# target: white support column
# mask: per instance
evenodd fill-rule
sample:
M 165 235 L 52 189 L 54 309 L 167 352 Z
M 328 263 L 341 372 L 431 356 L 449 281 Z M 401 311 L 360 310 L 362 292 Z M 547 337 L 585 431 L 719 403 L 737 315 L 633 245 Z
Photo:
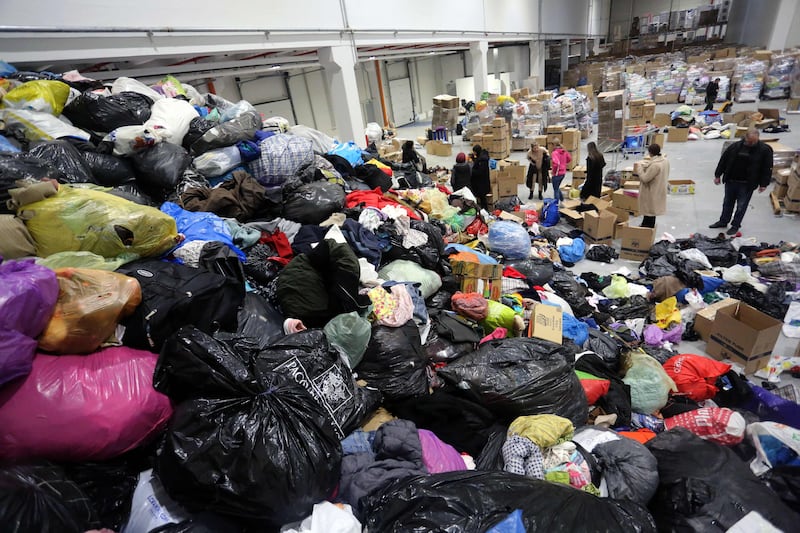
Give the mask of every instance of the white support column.
M 580 52 L 580 58 L 581 62 L 585 61 L 587 57 L 587 51 L 588 47 L 587 45 L 588 39 L 585 39 L 581 41 Z
M 565 74 L 569 67 L 569 56 L 570 50 L 569 39 L 563 39 L 561 42 L 560 73 L 561 87 L 564 83 Z
M 545 43 L 542 39 L 541 41 L 530 41 L 529 44 L 530 59 L 529 63 L 530 69 L 530 77 L 535 78 L 537 84 L 535 88 L 536 91 L 543 89 L 544 85 L 545 67 Z
M 513 65 L 513 74 L 512 81 L 515 82 L 516 88 L 522 87 L 522 81 L 528 76 L 529 70 L 527 51 L 524 46 L 518 46 L 514 48 Z
M 357 144 L 362 145 L 364 141 L 364 125 L 354 68 L 355 64 L 355 51 L 353 47 L 348 45 L 338 45 L 336 46 L 320 48 L 318 52 L 318 56 L 325 73 L 330 90 L 331 99 L 336 125 L 337 138 L 343 142 L 354 140 Z
M 793 29 L 797 32 L 797 28 L 792 28 L 792 22 L 795 16 L 795 11 L 799 8 L 797 0 L 780 0 L 779 5 L 777 6 L 775 23 L 768 43 L 766 43 L 766 48 L 772 50 L 780 50 L 785 49 L 790 35 Z
M 488 91 L 488 62 L 487 58 L 488 48 L 488 40 L 481 40 L 470 44 L 470 52 L 472 60 L 472 71 L 474 80 L 475 96 L 476 101 L 479 99 L 482 93 Z

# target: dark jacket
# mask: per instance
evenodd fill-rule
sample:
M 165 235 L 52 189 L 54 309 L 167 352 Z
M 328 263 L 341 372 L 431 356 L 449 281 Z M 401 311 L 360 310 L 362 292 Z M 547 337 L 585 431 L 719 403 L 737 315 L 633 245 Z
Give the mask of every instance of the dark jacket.
M 582 200 L 592 196 L 599 198 L 601 196 L 602 184 L 602 172 L 606 162 L 598 163 L 591 157 L 587 157 L 586 162 L 587 169 L 586 180 L 581 190 L 580 197 Z
M 717 97 L 719 89 L 719 85 L 712 80 L 708 84 L 706 88 L 706 97 L 707 101 L 714 102 Z
M 488 152 L 484 149 L 474 163 L 471 173 L 470 188 L 474 195 L 479 196 L 483 196 L 491 192 L 489 158 Z
M 771 180 L 773 161 L 773 149 L 765 143 L 760 141 L 750 148 L 748 157 L 744 155 L 742 148 L 746 148 L 743 139 L 729 146 L 722 154 L 715 171 L 715 177 L 722 177 L 724 183 L 731 181 L 743 181 L 735 178 L 742 165 L 746 166 L 742 179 L 748 183 L 752 189 L 769 186 Z
M 456 163 L 453 168 L 451 174 L 451 186 L 454 191 L 456 191 L 465 187 L 469 187 L 471 180 L 471 165 L 467 162 L 462 163 Z

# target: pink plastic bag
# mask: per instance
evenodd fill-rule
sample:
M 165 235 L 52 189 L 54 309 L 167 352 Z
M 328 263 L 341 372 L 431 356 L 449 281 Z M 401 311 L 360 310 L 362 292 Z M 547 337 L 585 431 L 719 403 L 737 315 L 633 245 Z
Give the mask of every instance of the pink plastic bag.
M 708 407 L 686 412 L 664 420 L 666 430 L 682 427 L 688 429 L 701 438 L 723 445 L 733 446 L 741 442 L 744 438 L 746 427 L 746 422 L 742 415 L 727 408 Z
M 430 474 L 454 471 L 466 470 L 466 465 L 460 454 L 450 445 L 442 442 L 433 432 L 419 428 L 418 433 L 422 448 L 423 463 Z
M 114 347 L 86 356 L 51 356 L 37 353 L 29 376 L 0 388 L 0 460 L 17 461 L 44 459 L 56 461 L 87 461 L 113 458 L 142 444 L 165 427 L 172 414 L 169 398 L 154 390 L 152 382 L 158 354 L 125 347 Z

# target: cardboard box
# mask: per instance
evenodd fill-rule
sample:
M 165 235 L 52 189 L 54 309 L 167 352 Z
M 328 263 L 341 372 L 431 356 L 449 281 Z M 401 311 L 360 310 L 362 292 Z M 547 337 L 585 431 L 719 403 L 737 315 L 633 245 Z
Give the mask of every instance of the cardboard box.
M 564 132 L 566 128 L 564 125 L 552 125 L 547 127 L 546 132 L 548 135 L 555 134 L 560 134 Z
M 449 157 L 452 156 L 452 144 L 437 140 L 431 140 L 426 143 L 425 146 L 427 154 L 445 157 Z
M 495 264 L 485 264 L 466 261 L 451 261 L 452 272 L 460 284 L 460 288 L 462 292 L 477 292 L 489 299 L 499 301 L 502 293 L 502 275 L 503 265 Z
M 538 338 L 560 344 L 562 343 L 563 313 L 560 307 L 544 304 L 536 303 L 532 311 L 528 329 L 528 336 Z
M 629 220 L 630 216 L 629 212 L 615 207 L 613 205 L 608 208 L 607 211 L 616 215 L 616 222 L 614 228 L 614 239 L 620 238 L 619 230 L 621 226 L 626 226 Z
M 788 190 L 788 185 L 782 184 L 776 184 L 773 189 L 773 192 L 778 199 L 783 199 L 786 197 Z
M 665 140 L 665 135 L 662 133 L 658 133 L 653 136 L 653 143 L 657 144 L 662 147 L 664 146 Z
M 617 218 L 614 213 L 605 210 L 600 212 L 590 211 L 584 213 L 583 231 L 591 238 L 594 243 L 612 239 L 614 235 Z
M 517 195 L 518 185 L 517 181 L 515 177 L 506 176 L 502 176 L 497 178 L 497 196 L 500 197 L 513 196 Z
M 643 105 L 630 105 L 629 108 L 629 116 L 631 119 L 638 118 L 642 118 L 643 116 Z
M 779 169 L 777 170 L 773 170 L 773 178 L 777 184 L 782 185 L 788 185 L 789 176 L 793 173 L 791 169 Z
M 679 95 L 676 93 L 670 93 L 668 94 L 657 94 L 654 99 L 656 104 L 669 104 L 678 103 L 678 99 Z
M 687 142 L 688 140 L 689 128 L 681 128 L 669 126 L 667 141 L 670 142 Z
M 656 103 L 646 103 L 642 108 L 642 116 L 646 121 L 650 122 L 654 119 L 656 108 Z
M 717 360 L 729 359 L 743 366 L 746 374 L 756 372 L 770 357 L 781 331 L 782 322 L 767 315 L 744 303 L 740 302 L 734 305 L 727 306 L 717 310 L 712 326 L 706 352 Z
M 674 195 L 691 195 L 695 194 L 695 182 L 692 180 L 668 180 L 668 190 L 669 194 Z
M 619 258 L 640 261 L 644 259 L 649 255 L 649 251 L 654 242 L 655 236 L 655 229 L 641 227 L 629 226 L 627 222 L 619 225 L 618 230 L 618 238 L 622 239 L 622 244 Z
M 580 146 L 581 134 L 580 130 L 573 128 L 566 128 L 562 134 L 561 142 L 565 150 L 570 151 L 579 150 Z
M 708 342 L 715 317 L 718 310 L 727 307 L 736 305 L 740 301 L 732 298 L 728 298 L 710 305 L 707 307 L 697 312 L 694 325 L 695 330 L 703 341 Z
M 573 184 L 575 179 L 576 178 L 580 178 L 585 179 L 587 170 L 585 165 L 578 165 L 572 168 Z
M 617 208 L 627 211 L 633 217 L 639 216 L 639 207 L 638 190 L 621 189 L 613 192 L 612 195 L 612 205 Z
M 794 179 L 790 179 L 788 184 L 786 193 L 785 197 L 785 201 L 791 202 L 793 203 L 800 202 L 800 180 Z
M 441 107 L 447 109 L 458 109 L 460 104 L 459 99 L 457 96 L 442 94 L 444 95 L 433 96 L 433 104 Z
M 651 121 L 652 124 L 660 128 L 670 126 L 672 122 L 669 114 L 665 113 L 656 113 Z

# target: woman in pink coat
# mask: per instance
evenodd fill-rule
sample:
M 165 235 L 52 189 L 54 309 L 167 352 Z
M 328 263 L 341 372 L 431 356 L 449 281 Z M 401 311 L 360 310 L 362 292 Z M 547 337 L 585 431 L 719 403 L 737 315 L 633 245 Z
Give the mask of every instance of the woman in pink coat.
M 568 166 L 572 159 L 571 154 L 563 148 L 560 142 L 556 140 L 554 144 L 555 145 L 551 156 L 552 174 L 551 178 L 554 191 L 554 198 L 559 202 L 563 200 L 563 196 L 560 190 L 560 186 L 566 174 Z

